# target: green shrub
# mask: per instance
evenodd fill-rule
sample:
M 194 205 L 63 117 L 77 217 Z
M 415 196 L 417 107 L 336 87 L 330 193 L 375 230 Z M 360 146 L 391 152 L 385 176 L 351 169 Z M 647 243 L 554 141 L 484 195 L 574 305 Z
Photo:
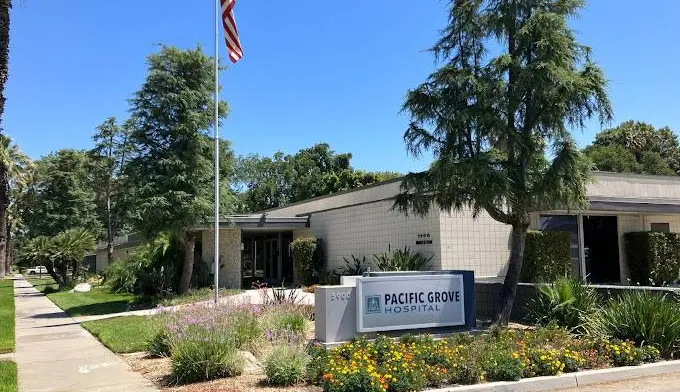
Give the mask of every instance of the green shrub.
M 677 281 L 680 268 L 680 233 L 642 232 L 632 232 L 624 234 L 625 242 L 625 250 L 630 271 L 632 283 L 661 286 Z
M 309 357 L 301 347 L 293 346 L 275 346 L 266 358 L 264 362 L 264 369 L 266 377 L 268 383 L 279 386 L 290 386 L 304 381 L 305 377 L 306 368 L 309 361 Z
M 304 315 L 297 313 L 284 313 L 276 318 L 276 327 L 280 329 L 284 329 L 295 332 L 303 333 L 306 328 L 307 319 Z
M 560 359 L 560 352 L 556 349 L 548 349 L 540 347 L 528 350 L 527 356 L 529 365 L 524 368 L 524 377 L 547 376 L 552 376 L 560 374 L 564 369 L 564 364 Z
M 317 247 L 317 239 L 313 237 L 299 237 L 292 241 L 291 246 L 291 250 L 295 274 L 302 283 L 306 285 L 313 283 L 314 273 L 316 269 L 314 263 L 314 258 Z
M 136 289 L 137 279 L 140 272 L 140 263 L 136 260 L 132 258 L 120 260 L 114 260 L 106 269 L 103 274 L 104 276 L 104 283 L 107 284 L 110 290 L 115 293 L 134 293 Z
M 296 306 L 285 305 L 267 309 L 261 319 L 261 324 L 264 330 L 264 335 L 267 340 L 276 344 L 300 344 L 305 341 L 305 333 L 309 317 L 306 311 Z
M 230 335 L 235 348 L 250 351 L 256 353 L 260 350 L 263 337 L 263 329 L 259 322 L 257 317 L 254 313 L 247 309 L 235 311 L 229 315 L 228 324 L 226 333 Z
M 484 364 L 484 370 L 486 374 L 486 378 L 490 381 L 518 381 L 522 377 L 524 365 L 521 359 L 517 355 L 513 356 L 509 350 L 491 350 Z
M 111 291 L 119 293 L 126 292 L 149 296 L 165 295 L 177 291 L 183 260 L 183 247 L 180 240 L 169 234 L 161 234 L 150 242 L 136 249 L 134 253 L 124 260 L 115 261 L 104 271 L 104 283 L 108 285 Z
M 664 357 L 675 357 L 680 349 L 680 305 L 670 296 L 642 290 L 624 292 L 619 298 L 610 300 L 606 306 L 594 316 L 591 323 L 593 331 L 603 337 L 610 337 L 624 341 L 628 340 L 633 341 L 642 346 L 649 345 L 656 347 Z
M 351 254 L 350 259 L 343 257 L 345 267 L 341 268 L 341 275 L 348 276 L 354 276 L 363 275 L 367 271 L 371 264 L 367 260 L 366 255 L 361 258 Z
M 186 383 L 210 380 L 216 378 L 237 376 L 242 373 L 244 365 L 243 358 L 239 356 L 234 344 L 226 339 L 216 338 L 220 335 L 214 335 L 209 337 L 201 336 L 195 336 L 178 340 L 172 343 L 171 357 L 172 374 L 177 383 Z
M 328 350 L 322 345 L 318 343 L 312 343 L 307 348 L 307 353 L 310 359 L 307 364 L 306 369 L 306 379 L 315 384 L 319 384 L 321 381 L 323 376 L 327 369 L 328 361 Z
M 571 234 L 568 232 L 552 231 L 529 231 L 527 234 L 524 253 L 524 258 L 520 280 L 523 282 L 552 282 L 561 277 L 570 276 L 572 272 L 570 249 L 571 245 Z
M 580 278 L 570 278 L 562 277 L 552 284 L 536 286 L 537 292 L 535 297 L 528 304 L 528 319 L 537 325 L 547 326 L 552 323 L 576 333 L 582 334 L 587 332 L 588 321 L 599 308 L 599 297 L 595 289 L 589 286 Z
M 417 252 L 413 251 L 407 246 L 402 249 L 398 249 L 391 253 L 375 254 L 373 256 L 376 267 L 382 271 L 419 271 L 427 269 L 434 255 L 427 257 Z
M 171 352 L 170 345 L 170 337 L 168 331 L 164 328 L 159 328 L 149 341 L 147 343 L 146 351 L 149 356 L 156 357 L 166 357 L 170 356 Z

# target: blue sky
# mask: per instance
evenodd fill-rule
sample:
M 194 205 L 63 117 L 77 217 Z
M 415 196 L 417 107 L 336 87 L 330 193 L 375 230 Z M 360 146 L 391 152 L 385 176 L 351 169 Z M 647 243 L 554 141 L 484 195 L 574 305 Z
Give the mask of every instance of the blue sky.
M 279 149 L 289 153 L 317 142 L 327 142 L 337 151 L 353 153 L 353 166 L 373 170 L 417 171 L 429 163 L 427 159 L 415 160 L 406 155 L 402 136 L 408 118 L 398 112 L 406 91 L 425 79 L 435 66 L 430 55 L 424 51 L 434 42 L 445 23 L 446 0 L 358 0 L 353 2 L 334 0 L 239 0 L 235 11 L 245 55 L 244 59 L 221 74 L 222 97 L 230 103 L 232 111 L 222 131 L 238 154 L 258 153 L 268 155 Z M 127 98 L 140 87 L 146 72 L 145 56 L 157 50 L 160 43 L 187 48 L 200 44 L 212 54 L 212 0 L 119 0 L 115 1 L 71 0 L 54 1 L 16 0 L 12 15 L 10 75 L 6 93 L 5 129 L 31 157 L 37 158 L 59 148 L 90 148 L 93 129 L 108 116 L 127 117 Z M 678 76 L 680 24 L 680 2 L 671 0 L 641 2 L 613 0 L 590 0 L 580 18 L 572 23 L 582 43 L 592 46 L 595 58 L 605 70 L 617 122 L 634 119 L 680 130 L 680 80 Z M 593 121 L 584 132 L 575 133 L 582 147 L 591 141 L 601 126 Z

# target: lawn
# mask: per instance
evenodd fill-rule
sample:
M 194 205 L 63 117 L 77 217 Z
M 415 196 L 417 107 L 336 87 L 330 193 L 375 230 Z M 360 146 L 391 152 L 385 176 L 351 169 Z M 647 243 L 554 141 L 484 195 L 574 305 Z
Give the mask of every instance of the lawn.
M 112 318 L 87 322 L 80 324 L 86 329 L 109 349 L 116 353 L 127 353 L 145 351 L 146 347 L 146 343 L 152 336 L 156 329 L 156 325 L 158 322 L 158 317 L 136 316 L 123 316 Z
M 13 280 L 5 279 L 7 280 L 0 280 L 0 353 L 13 352 L 15 347 L 15 312 L 14 299 Z
M 96 286 L 88 293 L 71 293 L 67 291 L 58 292 L 58 286 L 50 276 L 46 278 L 29 278 L 28 280 L 35 288 L 44 293 L 58 306 L 72 317 L 79 316 L 109 314 L 153 307 L 157 305 L 172 306 L 210 300 L 214 296 L 211 288 L 193 289 L 182 295 L 175 294 L 164 297 L 147 297 L 126 293 L 111 293 L 106 286 Z M 220 289 L 220 296 L 227 296 L 237 294 L 242 290 Z
M 16 363 L 9 361 L 0 361 L 0 392 L 17 392 L 17 368 Z
M 68 291 L 55 292 L 47 295 L 54 303 L 71 316 L 97 315 L 123 312 L 146 307 L 153 306 L 153 304 L 147 303 L 140 297 L 136 295 L 127 293 L 111 293 L 104 287 L 94 287 L 90 292 L 82 293 L 71 293 Z
M 58 291 L 58 286 L 54 280 L 54 279 L 48 276 L 44 275 L 40 278 L 34 278 L 30 277 L 26 280 L 33 285 L 37 289 L 43 293 L 47 294 Z

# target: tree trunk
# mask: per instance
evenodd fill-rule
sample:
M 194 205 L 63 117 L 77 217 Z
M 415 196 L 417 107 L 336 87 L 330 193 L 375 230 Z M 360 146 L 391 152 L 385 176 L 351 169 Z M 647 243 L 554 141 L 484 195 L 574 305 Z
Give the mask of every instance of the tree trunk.
M 522 266 L 526 236 L 528 229 L 528 224 L 512 224 L 511 249 L 509 264 L 501 294 L 501 300 L 502 304 L 500 308 L 497 312 L 494 318 L 494 324 L 507 327 L 513 307 Z
M 107 183 L 106 195 L 107 203 L 107 256 L 108 266 L 112 263 L 113 258 L 114 246 L 114 238 L 112 218 L 111 203 L 111 184 L 110 179 Z
M 0 164 L 0 278 L 4 278 L 5 274 L 7 250 L 7 209 L 9 202 L 9 190 L 6 173 L 6 167 Z
M 12 225 L 9 219 L 7 221 L 7 242 L 5 258 L 5 270 L 6 274 L 10 273 L 12 262 L 12 252 L 14 247 L 12 238 L 11 234 L 12 230 Z
M 0 0 L 0 99 L 0 132 L 3 128 L 2 121 L 5 105 L 5 101 L 4 90 L 8 75 L 9 49 L 10 11 L 12 5 L 11 0 Z M 7 244 L 6 231 L 7 207 L 9 203 L 8 196 L 8 189 L 6 168 L 0 165 L 0 175 L 1 181 L 0 188 L 0 278 L 3 278 L 5 274 L 6 258 L 6 248 Z
M 5 102 L 4 90 L 8 76 L 9 46 L 10 14 L 10 10 L 12 6 L 12 0 L 0 0 L 0 79 L 0 129 L 3 128 L 1 123 L 4 112 Z
M 49 275 L 53 278 L 58 285 L 60 290 L 66 287 L 66 283 L 63 279 L 61 275 L 60 275 L 55 271 L 51 262 L 46 262 L 45 266 Z
M 184 243 L 184 249 L 185 253 L 184 258 L 184 262 L 182 274 L 180 279 L 179 290 L 180 294 L 186 293 L 190 288 L 190 286 L 193 270 L 194 259 L 195 241 L 196 241 L 195 234 L 187 231 L 185 234 Z

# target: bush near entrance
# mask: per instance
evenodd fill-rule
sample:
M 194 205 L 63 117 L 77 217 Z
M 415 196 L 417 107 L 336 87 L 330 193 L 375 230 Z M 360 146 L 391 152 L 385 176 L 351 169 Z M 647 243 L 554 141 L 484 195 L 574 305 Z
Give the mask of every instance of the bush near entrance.
M 625 249 L 631 276 L 631 280 L 634 284 L 662 286 L 677 281 L 680 268 L 680 233 L 642 232 L 631 232 L 625 234 Z
M 313 283 L 314 275 L 316 269 L 314 264 L 315 254 L 317 247 L 317 239 L 314 237 L 300 237 L 292 241 L 291 248 L 293 263 L 296 276 L 303 284 L 308 285 Z
M 561 277 L 568 276 L 572 273 L 571 258 L 571 233 L 558 231 L 529 231 L 527 234 L 524 253 L 524 260 L 520 280 L 523 282 L 552 282 Z

